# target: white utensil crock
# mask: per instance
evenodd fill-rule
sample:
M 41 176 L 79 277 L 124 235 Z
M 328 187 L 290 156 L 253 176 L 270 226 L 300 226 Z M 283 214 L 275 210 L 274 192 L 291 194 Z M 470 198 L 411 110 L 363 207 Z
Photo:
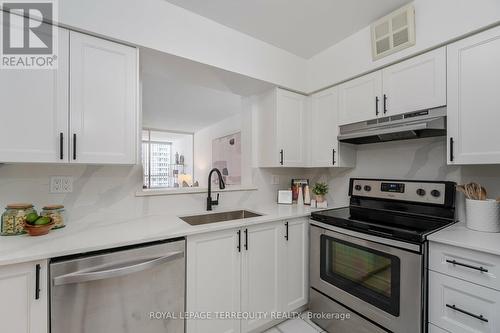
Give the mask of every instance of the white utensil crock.
M 500 232 L 500 204 L 498 201 L 489 199 L 485 200 L 476 200 L 466 199 L 466 226 L 470 229 L 478 231 L 487 232 Z

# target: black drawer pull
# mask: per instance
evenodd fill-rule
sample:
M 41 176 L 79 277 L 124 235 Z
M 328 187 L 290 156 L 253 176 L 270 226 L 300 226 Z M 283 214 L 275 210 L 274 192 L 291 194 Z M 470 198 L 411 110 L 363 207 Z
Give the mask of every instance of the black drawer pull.
M 280 151 L 280 165 L 283 165 L 284 163 L 284 151 L 282 148 Z
M 237 235 L 238 233 L 238 244 L 237 246 L 238 252 L 241 252 L 241 230 L 238 230 Z
M 289 239 L 289 224 L 288 220 L 285 224 L 286 228 L 285 238 L 287 242 Z
M 38 264 L 37 263 L 35 270 L 35 298 L 37 301 L 40 297 L 40 276 L 41 266 Z
M 488 269 L 486 269 L 481 266 L 479 267 L 466 264 L 458 262 L 455 260 L 448 260 L 447 258 L 446 262 L 451 264 L 465 267 L 476 270 L 483 272 L 488 272 Z
M 244 243 L 245 250 L 248 250 L 248 229 L 245 229 L 244 234 L 245 232 L 245 245 Z
M 387 97 L 384 93 L 383 98 L 383 113 L 386 114 L 387 112 Z
M 450 145 L 449 150 L 450 157 L 448 158 L 450 158 L 450 162 L 453 162 L 454 160 L 454 141 L 453 137 L 450 137 L 449 142 L 450 140 L 449 145 Z
M 446 307 L 450 308 L 456 311 L 467 315 L 477 319 L 484 322 L 488 322 L 488 318 L 487 320 L 483 315 L 477 315 L 461 309 L 457 307 L 454 305 L 446 304 Z
M 73 134 L 73 160 L 76 160 L 77 158 L 77 152 L 76 154 L 77 145 L 76 141 L 77 139 L 77 135 L 75 134 Z
M 335 157 L 336 150 L 334 149 L 332 149 L 332 165 L 335 165 L 336 164 Z
M 60 160 L 63 160 L 64 158 L 64 135 L 61 131 L 59 140 L 60 146 Z
M 378 105 L 379 107 L 379 97 L 377 96 L 375 97 L 376 111 L 376 116 L 378 116 L 379 112 Z

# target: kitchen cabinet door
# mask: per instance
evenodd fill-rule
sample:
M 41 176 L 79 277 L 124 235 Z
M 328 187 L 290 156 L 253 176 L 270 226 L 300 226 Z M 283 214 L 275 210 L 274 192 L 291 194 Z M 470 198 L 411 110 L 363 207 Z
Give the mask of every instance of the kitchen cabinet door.
M 369 74 L 363 76 L 344 83 L 338 86 L 339 92 L 339 125 L 348 124 L 377 118 L 382 112 L 382 71 L 376 71 L 376 72 Z
M 48 304 L 47 261 L 41 261 L 39 262 L 34 262 L 11 265 L 0 267 L 0 326 L 2 332 L 29 333 L 48 333 Z
M 383 80 L 383 91 L 381 115 L 392 115 L 434 108 L 446 105 L 446 49 L 443 47 L 388 67 L 382 70 Z
M 304 147 L 305 143 L 305 96 L 281 89 L 277 89 L 276 104 L 276 127 L 278 152 L 280 160 L 280 165 L 290 167 L 301 167 L 306 166 L 306 156 Z
M 232 229 L 187 237 L 187 259 L 186 270 L 187 274 L 186 291 L 186 312 L 197 313 L 207 312 L 213 315 L 217 312 L 239 312 L 241 301 L 240 295 L 241 271 L 241 253 L 238 249 L 240 229 Z M 213 319 L 190 319 L 186 321 L 186 333 L 240 333 L 240 320 L 234 319 Z
M 500 28 L 496 27 L 451 44 L 447 48 L 447 63 L 448 67 L 447 86 L 448 101 L 447 106 L 448 164 L 500 164 L 500 132 L 497 127 L 500 122 L 500 95 L 499 91 L 500 83 Z
M 121 164 L 133 164 L 137 163 L 138 127 L 138 114 L 137 97 L 138 91 L 137 66 L 137 50 L 131 47 L 76 32 L 71 32 L 70 37 L 70 159 L 71 163 Z
M 69 32 L 65 29 L 54 27 L 58 32 L 58 69 L 9 69 L 1 70 L 0 79 L 0 100 L 2 104 L 2 110 L 0 114 L 0 162 L 16 162 L 47 163 L 68 162 L 68 66 Z M 12 29 L 22 28 L 13 26 Z
M 334 87 L 315 94 L 311 98 L 311 139 L 310 143 L 311 149 L 311 154 L 310 167 L 354 167 L 356 156 L 354 146 L 347 144 L 339 143 L 337 137 L 339 132 L 338 121 L 339 110 L 338 91 L 338 87 Z
M 284 235 L 283 222 L 278 222 L 261 224 L 247 227 L 244 230 L 243 240 L 242 273 L 242 311 L 253 313 L 267 313 L 267 317 L 242 320 L 242 332 L 249 332 L 258 328 L 273 320 L 270 317 L 272 312 L 283 311 L 282 298 L 282 283 L 284 283 L 284 271 L 285 267 L 284 254 Z
M 285 235 L 286 259 L 284 259 L 286 264 L 286 279 L 287 283 L 283 286 L 287 289 L 283 291 L 284 299 L 284 311 L 294 311 L 307 304 L 308 302 L 309 283 L 308 278 L 309 273 L 308 254 L 309 247 L 308 243 L 309 239 L 309 224 L 307 218 L 302 218 L 285 221 Z

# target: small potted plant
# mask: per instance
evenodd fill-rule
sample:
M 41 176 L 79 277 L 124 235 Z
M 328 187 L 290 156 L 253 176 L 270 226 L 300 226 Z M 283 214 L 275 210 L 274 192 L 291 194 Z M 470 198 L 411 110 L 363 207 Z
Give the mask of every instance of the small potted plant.
M 325 196 L 328 192 L 328 186 L 326 183 L 318 182 L 320 183 L 316 183 L 312 189 L 312 192 L 315 194 L 316 202 L 320 203 L 325 201 Z

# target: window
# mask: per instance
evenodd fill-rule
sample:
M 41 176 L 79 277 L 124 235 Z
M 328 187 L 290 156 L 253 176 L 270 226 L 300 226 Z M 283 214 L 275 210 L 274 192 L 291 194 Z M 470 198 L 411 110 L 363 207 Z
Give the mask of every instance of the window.
M 192 159 L 193 145 L 192 134 L 175 133 L 163 131 L 150 130 L 143 130 L 142 141 L 142 155 L 144 175 L 143 178 L 143 188 L 173 188 L 187 186 L 192 186 Z

